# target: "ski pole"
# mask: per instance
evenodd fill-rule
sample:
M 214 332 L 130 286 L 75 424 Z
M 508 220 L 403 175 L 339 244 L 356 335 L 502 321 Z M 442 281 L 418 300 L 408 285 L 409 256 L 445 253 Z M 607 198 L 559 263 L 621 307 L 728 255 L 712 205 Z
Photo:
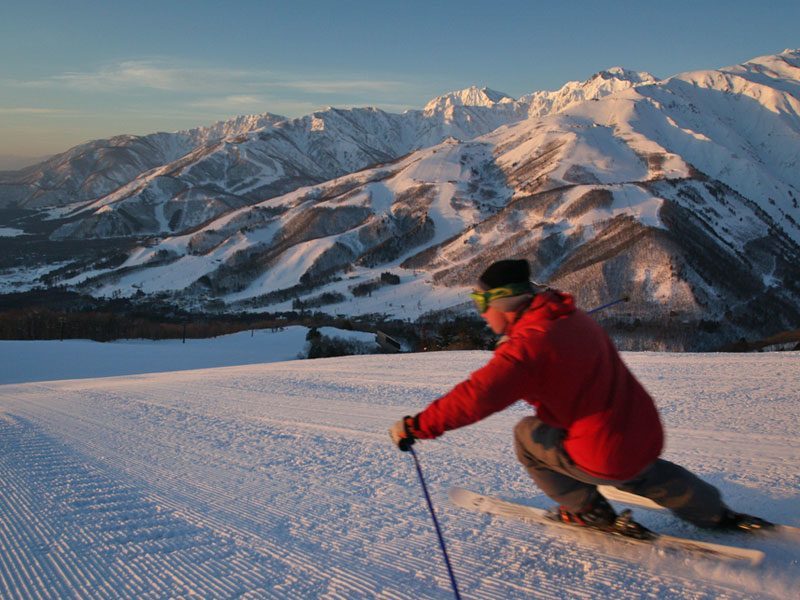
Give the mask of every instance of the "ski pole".
M 410 452 L 415 464 L 418 475 L 428 507 L 431 516 L 435 527 L 441 549 L 451 582 L 453 590 L 456 600 L 461 599 L 452 567 L 449 558 L 445 542 L 426 484 L 421 467 L 420 463 L 412 445 L 406 445 L 406 448 L 400 448 Z
M 629 296 L 625 296 L 623 297 L 605 304 L 590 310 L 585 314 L 591 314 L 605 309 L 622 302 L 626 302 L 630 300 Z

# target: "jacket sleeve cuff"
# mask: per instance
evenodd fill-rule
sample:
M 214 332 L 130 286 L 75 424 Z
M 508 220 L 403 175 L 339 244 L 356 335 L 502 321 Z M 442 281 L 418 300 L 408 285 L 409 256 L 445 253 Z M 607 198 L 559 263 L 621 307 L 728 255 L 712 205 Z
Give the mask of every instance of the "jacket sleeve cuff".
M 412 417 L 407 417 L 406 426 L 415 438 L 420 439 L 432 439 L 438 437 L 438 435 L 431 434 L 425 430 L 421 424 L 421 418 L 424 413 L 419 413 Z

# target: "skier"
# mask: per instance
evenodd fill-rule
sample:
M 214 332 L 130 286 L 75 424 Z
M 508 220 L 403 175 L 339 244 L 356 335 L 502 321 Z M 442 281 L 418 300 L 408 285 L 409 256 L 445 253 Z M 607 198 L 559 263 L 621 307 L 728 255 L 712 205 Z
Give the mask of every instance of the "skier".
M 492 331 L 502 337 L 491 361 L 415 416 L 405 416 L 389 429 L 393 442 L 404 450 L 418 439 L 433 439 L 450 430 L 472 424 L 523 399 L 536 408 L 536 415 L 523 418 L 513 430 L 516 455 L 540 489 L 559 504 L 558 517 L 566 523 L 604 530 L 624 529 L 632 536 L 648 531 L 626 517 L 621 519 L 596 487 L 604 484 L 651 499 L 681 518 L 703 528 L 753 530 L 772 526 L 762 519 L 732 511 L 723 502 L 717 489 L 682 467 L 660 458 L 663 445 L 663 430 L 654 401 L 622 361 L 610 338 L 596 322 L 576 308 L 572 296 L 532 284 L 527 260 L 504 260 L 491 264 L 480 277 L 471 299 Z

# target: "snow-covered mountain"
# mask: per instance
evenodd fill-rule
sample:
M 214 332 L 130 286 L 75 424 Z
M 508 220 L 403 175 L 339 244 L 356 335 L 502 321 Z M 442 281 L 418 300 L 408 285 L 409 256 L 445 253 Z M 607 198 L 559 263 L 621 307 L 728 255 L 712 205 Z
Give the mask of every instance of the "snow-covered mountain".
M 583 82 L 570 82 L 566 84 L 559 90 L 554 92 L 546 91 L 540 91 L 520 98 L 519 103 L 527 108 L 527 116 L 532 117 L 539 117 L 561 111 L 574 104 L 584 101 L 598 99 L 630 88 L 638 85 L 655 83 L 657 79 L 649 73 L 631 71 L 617 66 L 600 72 Z
M 571 82 L 558 92 L 541 92 L 516 101 L 499 92 L 476 86 L 432 99 L 423 110 L 397 115 L 371 108 L 346 110 L 328 109 L 291 121 L 270 114 L 236 118 L 205 128 L 171 134 L 161 133 L 143 137 L 123 136 L 82 145 L 41 164 L 0 180 L 0 206 L 36 209 L 61 206 L 66 208 L 47 214 L 48 218 L 59 217 L 61 226 L 53 233 L 53 239 L 102 238 L 180 233 L 203 224 L 224 213 L 308 185 L 326 181 L 378 163 L 391 161 L 411 151 L 435 145 L 450 137 L 468 140 L 534 114 L 542 115 L 588 99 L 600 97 L 649 79 L 648 75 L 616 70 L 602 73 L 583 83 Z
M 466 89 L 449 93 L 433 99 L 424 107 L 423 112 L 428 113 L 443 112 L 453 107 L 463 106 L 493 108 L 500 104 L 514 104 L 515 100 L 503 93 L 485 87 L 481 88 L 473 86 Z
M 729 68 L 681 74 L 664 80 L 614 67 L 583 82 L 514 100 L 491 90 L 474 88 L 438 97 L 421 110 L 394 115 L 373 109 L 327 110 L 200 147 L 177 161 L 145 173 L 123 187 L 80 208 L 54 232 L 53 238 L 94 238 L 136 233 L 158 235 L 115 268 L 84 266 L 90 272 L 54 280 L 101 295 L 169 293 L 185 304 L 214 298 L 232 309 L 289 310 L 298 304 L 335 314 L 393 314 L 410 319 L 430 311 L 464 306 L 465 291 L 489 260 L 520 255 L 530 259 L 537 279 L 577 293 L 586 308 L 628 293 L 633 300 L 616 323 L 627 347 L 654 347 L 653 338 L 668 348 L 713 347 L 741 336 L 762 335 L 793 326 L 800 320 L 800 172 L 797 168 L 800 145 L 800 51 L 789 50 Z M 400 276 L 400 286 L 386 285 L 385 272 Z
M 408 150 L 412 143 L 398 116 L 370 108 L 346 110 L 329 109 L 302 118 L 282 121 L 269 128 L 203 145 L 174 161 L 144 173 L 113 192 L 77 209 L 53 235 L 55 239 L 74 238 L 114 237 L 132 235 L 178 233 L 194 228 L 233 209 L 286 193 L 304 185 L 319 183 L 374 164 L 393 160 Z
M 261 115 L 241 116 L 209 126 L 171 133 L 162 132 L 144 136 L 122 135 L 104 140 L 95 140 L 75 147 L 44 162 L 13 173 L 7 173 L 0 175 L 0 208 L 40 209 L 73 204 L 102 197 L 134 179 L 142 173 L 180 158 L 198 147 L 267 127 L 286 118 L 266 113 Z

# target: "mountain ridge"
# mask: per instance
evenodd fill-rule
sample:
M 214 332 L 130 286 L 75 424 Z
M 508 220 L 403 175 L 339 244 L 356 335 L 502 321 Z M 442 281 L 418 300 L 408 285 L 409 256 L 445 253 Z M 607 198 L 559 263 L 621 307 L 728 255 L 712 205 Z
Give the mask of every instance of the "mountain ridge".
M 99 199 L 152 169 L 181 158 L 201 145 L 214 143 L 229 137 L 242 136 L 276 124 L 310 121 L 309 129 L 327 112 L 342 111 L 335 108 L 290 120 L 270 113 L 247 116 L 239 116 L 207 126 L 171 133 L 161 132 L 143 136 L 120 135 L 106 140 L 95 140 L 75 147 L 44 162 L 0 177 L 0 207 L 12 205 L 37 209 Z M 446 94 L 430 101 L 424 109 L 408 111 L 402 115 L 380 112 L 391 117 L 390 131 L 404 139 L 396 151 L 400 154 L 422 147 L 436 144 L 450 136 L 466 138 L 486 133 L 504 124 L 524 118 L 528 102 L 525 97 L 517 101 L 499 92 L 475 86 Z M 604 89 L 575 94 L 580 85 L 572 82 L 559 91 L 537 93 L 530 96 L 537 104 L 536 113 L 562 108 L 569 103 L 609 92 Z M 123 164 L 115 169 L 109 169 L 107 163 L 114 160 L 116 155 Z M 330 178 L 341 175 L 341 170 L 328 174 Z M 374 111 L 379 109 L 364 108 L 352 110 Z M 74 165 L 74 176 L 69 170 Z M 356 168 L 368 166 L 365 162 Z
M 97 296 L 166 295 L 179 305 L 200 307 L 210 302 L 223 310 L 292 311 L 294 304 L 315 306 L 331 315 L 401 314 L 412 320 L 437 311 L 464 311 L 466 291 L 488 261 L 515 255 L 529 259 L 536 279 L 576 293 L 581 306 L 592 306 L 624 294 L 633 300 L 610 325 L 624 348 L 710 349 L 750 335 L 760 337 L 795 325 L 800 318 L 800 178 L 796 165 L 800 136 L 800 102 L 795 94 L 799 50 L 716 70 L 694 71 L 662 79 L 613 67 L 582 82 L 517 100 L 475 87 L 453 94 L 477 106 L 437 99 L 433 110 L 394 114 L 374 109 L 332 109 L 276 123 L 197 148 L 179 160 L 151 170 L 107 196 L 81 206 L 52 225 L 50 240 L 90 240 L 124 233 L 129 240 L 151 237 L 114 266 L 102 268 L 95 260 L 45 277 L 48 284 L 68 285 Z M 401 278 L 398 286 L 375 283 L 387 271 Z M 371 289 L 368 297 L 353 295 L 355 289 Z

